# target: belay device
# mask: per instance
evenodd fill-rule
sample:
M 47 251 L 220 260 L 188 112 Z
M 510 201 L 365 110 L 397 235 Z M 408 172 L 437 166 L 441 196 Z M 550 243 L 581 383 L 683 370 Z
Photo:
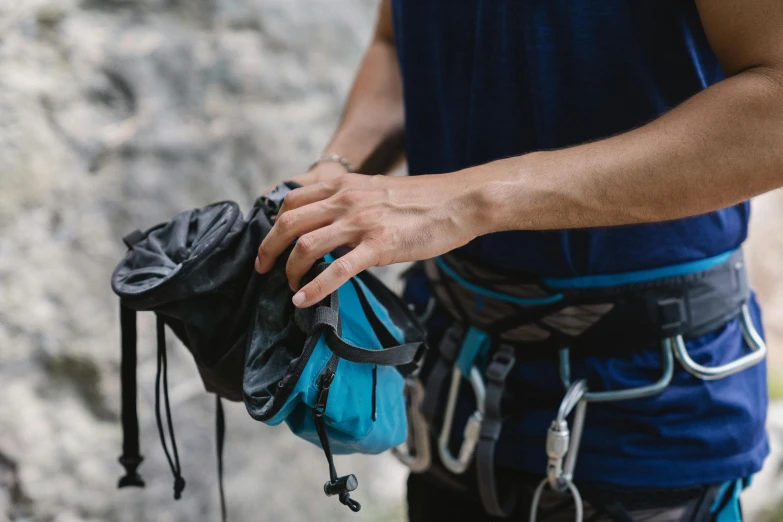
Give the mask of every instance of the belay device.
M 122 396 L 123 452 L 120 461 L 127 473 L 119 480 L 119 487 L 145 485 L 137 470 L 141 462 L 136 405 L 136 311 L 153 311 L 157 318 L 158 368 L 156 380 L 155 407 L 159 435 L 174 477 L 174 496 L 179 499 L 185 486 L 176 445 L 167 389 L 166 326 L 180 339 L 193 356 L 206 389 L 216 395 L 216 423 L 222 518 L 226 519 L 222 485 L 222 453 L 224 426 L 221 398 L 244 402 L 251 417 L 273 426 L 285 421 L 295 434 L 322 447 L 329 463 L 329 479 L 323 489 L 356 512 L 361 506 L 349 496 L 359 483 L 353 475 L 337 476 L 332 453 L 379 453 L 401 444 L 407 435 L 406 406 L 403 391 L 405 377 L 416 371 L 425 352 L 424 330 L 402 301 L 370 273 L 361 273 L 320 303 L 307 309 L 295 309 L 285 273 L 286 252 L 268 275 L 258 275 L 253 268 L 258 246 L 271 229 L 285 194 L 298 186 L 287 182 L 257 201 L 245 219 L 235 202 L 223 202 L 181 213 L 169 222 L 123 238 L 129 250 L 112 275 L 112 288 L 121 300 L 122 360 L 121 364 Z M 327 266 L 330 256 L 310 270 L 309 279 Z M 162 409 L 164 408 L 171 452 L 166 442 Z

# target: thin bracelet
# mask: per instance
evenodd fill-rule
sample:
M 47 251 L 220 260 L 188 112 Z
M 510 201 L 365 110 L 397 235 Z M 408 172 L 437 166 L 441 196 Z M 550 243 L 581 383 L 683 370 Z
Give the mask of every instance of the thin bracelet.
M 351 163 L 345 158 L 335 153 L 327 153 L 318 158 L 310 167 L 307 171 L 311 170 L 318 165 L 322 163 L 332 162 L 339 163 L 346 169 L 348 173 L 353 173 L 355 172 Z

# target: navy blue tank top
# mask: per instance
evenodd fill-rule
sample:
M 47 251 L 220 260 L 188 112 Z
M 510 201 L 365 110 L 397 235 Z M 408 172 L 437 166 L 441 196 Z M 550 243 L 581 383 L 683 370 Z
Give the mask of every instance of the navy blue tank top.
M 648 122 L 725 76 L 707 41 L 692 0 L 400 0 L 393 0 L 393 19 L 404 88 L 407 159 L 410 174 L 433 174 L 453 171 L 528 152 L 565 147 L 621 133 Z M 482 236 L 463 248 L 464 252 L 488 264 L 554 277 L 639 270 L 705 258 L 736 248 L 746 237 L 749 208 L 747 203 L 704 215 L 662 223 L 562 231 L 514 231 Z
M 527 152 L 564 147 L 620 133 L 648 122 L 724 76 L 707 42 L 693 0 L 392 0 L 394 26 L 404 89 L 408 167 L 411 175 L 444 173 Z M 724 379 L 703 382 L 678 367 L 670 386 L 660 395 L 642 400 L 589 405 L 575 479 L 638 486 L 672 487 L 723 482 L 751 475 L 759 469 L 769 449 L 764 428 L 767 401 L 765 364 L 760 364 Z M 461 249 L 464 253 L 487 265 L 558 277 L 636 271 L 708 258 L 736 248 L 746 237 L 749 207 L 743 204 L 704 215 L 664 223 L 565 231 L 520 231 L 482 236 Z M 552 408 L 532 405 L 505 423 L 497 455 L 501 465 L 541 474 L 546 469 L 545 433 L 556 412 Z M 572 365 L 572 371 L 607 390 L 648 384 L 660 371 L 660 357 L 656 349 L 609 358 L 588 358 Z M 707 366 L 724 364 L 748 351 L 736 319 L 719 331 L 687 342 L 690 355 Z M 560 397 L 563 393 L 556 364 L 522 362 L 513 372 L 521 388 Z M 425 282 L 410 279 L 405 298 L 422 310 L 428 294 Z M 461 399 L 453 431 L 460 434 L 472 409 L 469 395 Z M 751 300 L 752 316 L 760 329 L 760 311 Z

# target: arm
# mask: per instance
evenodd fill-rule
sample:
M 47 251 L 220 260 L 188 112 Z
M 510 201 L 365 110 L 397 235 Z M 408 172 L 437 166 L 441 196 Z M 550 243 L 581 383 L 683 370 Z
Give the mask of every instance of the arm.
M 373 39 L 359 68 L 347 100 L 337 130 L 324 151 L 336 153 L 349 160 L 358 171 L 367 174 L 386 174 L 402 158 L 404 121 L 403 111 L 402 86 L 394 40 L 390 0 L 382 0 Z M 294 179 L 304 185 L 331 178 L 344 172 L 343 166 L 332 163 L 322 163 L 307 173 Z
M 627 224 L 668 220 L 707 212 L 732 205 L 783 185 L 783 4 L 774 0 L 698 0 L 697 4 L 708 39 L 729 78 L 699 93 L 678 107 L 645 126 L 611 138 L 559 151 L 538 153 L 492 163 L 478 168 L 490 182 L 479 191 L 488 211 L 482 215 L 483 232 L 519 229 L 556 229 Z
M 783 185 L 783 5 L 777 0 L 696 0 L 706 33 L 729 77 L 647 125 L 618 136 L 562 150 L 527 154 L 448 174 L 407 178 L 361 178 L 348 175 L 291 193 L 285 212 L 260 249 L 260 256 L 275 258 L 294 238 L 300 238 L 288 262 L 287 273 L 294 289 L 314 260 L 341 244 L 356 247 L 294 296 L 296 306 L 310 306 L 353 275 L 370 266 L 421 259 L 442 254 L 483 234 L 506 230 L 557 229 L 628 224 L 673 219 L 719 209 Z

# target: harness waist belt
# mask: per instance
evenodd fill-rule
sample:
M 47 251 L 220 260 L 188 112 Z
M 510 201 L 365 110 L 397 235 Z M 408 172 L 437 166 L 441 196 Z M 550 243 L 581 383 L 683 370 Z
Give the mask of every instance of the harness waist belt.
M 560 347 L 565 343 L 577 352 L 589 349 L 592 355 L 597 350 L 628 349 L 632 347 L 647 347 L 661 339 L 680 335 L 686 338 L 694 338 L 720 328 L 737 316 L 750 293 L 743 252 L 738 249 L 710 259 L 651 270 L 613 275 L 563 279 L 541 278 L 491 269 L 452 254 L 424 262 L 424 269 L 438 304 L 456 320 L 486 332 L 496 340 L 513 344 L 525 343 L 525 349 Z

